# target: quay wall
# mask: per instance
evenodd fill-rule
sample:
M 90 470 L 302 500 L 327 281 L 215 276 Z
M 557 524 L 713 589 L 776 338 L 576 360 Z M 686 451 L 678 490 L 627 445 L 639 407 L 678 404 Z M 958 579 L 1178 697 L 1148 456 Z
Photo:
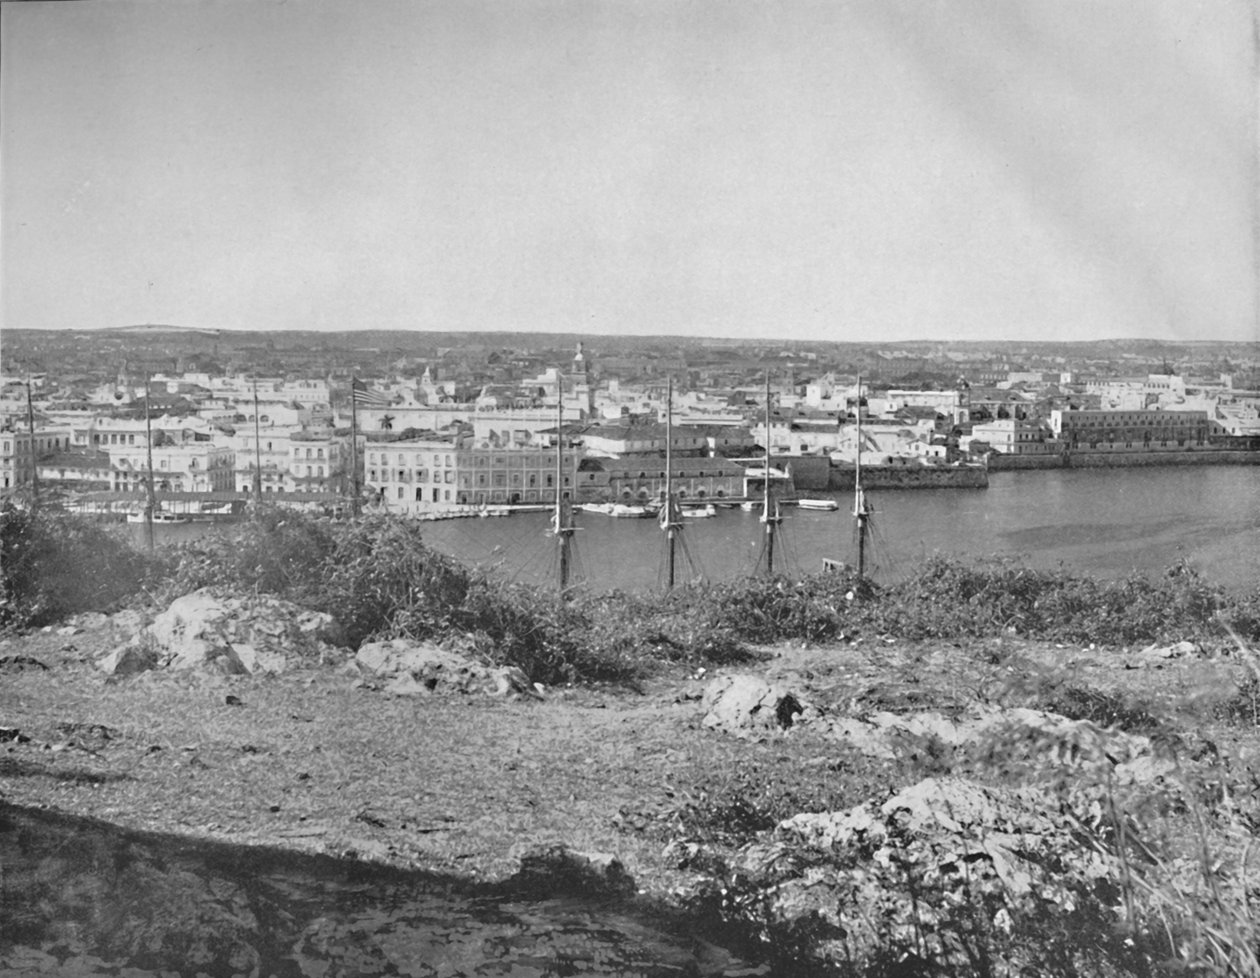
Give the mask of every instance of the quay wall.
M 980 489 L 988 487 L 988 470 L 978 466 L 956 467 L 902 466 L 864 466 L 862 470 L 863 488 L 874 490 L 949 488 L 973 488 Z M 854 470 L 852 466 L 837 465 L 830 469 L 827 489 L 831 491 L 852 491 L 854 483 Z
M 1209 465 L 1226 464 L 1249 465 L 1260 464 L 1260 451 L 1238 450 L 1206 450 L 1154 452 L 1092 452 L 1076 450 L 1070 453 L 1035 456 L 990 455 L 988 468 L 992 471 L 1017 471 L 1074 468 L 1146 467 L 1168 465 Z

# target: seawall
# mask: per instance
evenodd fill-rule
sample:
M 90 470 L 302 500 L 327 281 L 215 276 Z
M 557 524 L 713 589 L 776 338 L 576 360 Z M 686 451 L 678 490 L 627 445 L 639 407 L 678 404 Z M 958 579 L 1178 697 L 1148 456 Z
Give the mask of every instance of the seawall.
M 988 487 L 988 470 L 978 466 L 954 467 L 936 467 L 912 465 L 874 466 L 863 465 L 862 470 L 862 483 L 864 488 L 874 490 L 903 489 L 958 488 L 984 489 Z M 854 467 L 847 465 L 837 465 L 830 468 L 827 489 L 831 491 L 851 491 L 854 484 Z
M 988 468 L 993 471 L 1017 471 L 1068 468 L 1143 467 L 1169 465 L 1218 465 L 1225 464 L 1248 465 L 1260 464 L 1260 451 L 1220 450 L 1165 451 L 1151 452 L 1093 452 L 1076 450 L 1072 452 L 1052 455 L 1028 456 L 990 455 Z

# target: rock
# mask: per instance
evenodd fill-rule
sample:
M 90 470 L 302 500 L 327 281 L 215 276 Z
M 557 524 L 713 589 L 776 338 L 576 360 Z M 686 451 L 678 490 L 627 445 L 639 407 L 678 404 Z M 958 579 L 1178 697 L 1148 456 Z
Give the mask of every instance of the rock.
M 114 628 L 132 634 L 138 633 L 145 624 L 145 618 L 140 612 L 133 609 L 124 609 L 109 617 L 109 624 Z
M 250 675 L 262 673 L 271 674 L 278 674 L 286 671 L 288 664 L 284 655 L 265 648 L 259 649 L 247 644 L 233 643 L 230 648 Z
M 718 728 L 739 734 L 778 732 L 791 727 L 807 711 L 802 702 L 795 694 L 780 686 L 772 685 L 757 677 L 742 674 L 714 679 L 706 688 L 701 702 L 706 711 L 703 723 L 706 727 Z
M 874 713 L 864 717 L 824 717 L 815 724 L 828 736 L 873 757 L 888 759 L 921 753 L 930 744 L 952 750 L 999 750 L 1008 753 L 1007 760 L 1021 759 L 1062 764 L 1070 767 L 1095 766 L 1107 769 L 1148 754 L 1151 745 L 1147 737 L 1104 728 L 1086 720 L 1073 720 L 1058 714 L 1029 708 L 1001 709 L 975 706 L 953 719 L 932 710 L 913 714 Z
M 73 636 L 79 634 L 81 630 L 77 625 L 67 625 L 56 629 L 56 634 L 63 636 Z
M 872 801 L 841 812 L 802 814 L 781 822 L 774 835 L 745 847 L 736 856 L 724 903 L 729 921 L 755 928 L 766 942 L 793 941 L 803 965 L 821 966 L 830 973 L 868 973 L 889 960 L 925 959 L 945 973 L 972 973 L 970 937 L 978 908 L 1004 924 L 1018 917 L 1020 925 L 1053 935 L 1051 926 L 1064 928 L 1062 951 L 1071 953 L 1081 920 L 1093 920 L 1104 933 L 1119 923 L 1117 903 L 1098 898 L 1100 880 L 1119 878 L 1119 859 L 1081 845 L 1076 822 L 1063 816 L 1035 789 L 1012 790 L 985 786 L 959 778 L 929 778 L 901 791 L 882 804 Z
M 339 628 L 329 614 L 305 609 L 281 599 L 260 595 L 238 595 L 204 588 L 175 600 L 157 617 L 145 634 L 159 647 L 162 663 L 173 669 L 208 668 L 230 674 L 281 673 L 299 661 L 322 661 L 335 651 L 318 636 L 339 633 Z
M 405 696 L 418 696 L 432 695 L 436 683 L 432 686 L 418 680 L 409 673 L 405 673 L 394 677 L 384 686 L 384 691 L 392 695 Z
M 149 645 L 140 645 L 133 643 L 124 643 L 117 646 L 98 661 L 97 666 L 110 676 L 125 677 L 156 668 L 158 664 L 158 657 L 154 648 Z
M 177 670 L 198 669 L 216 672 L 226 675 L 247 675 L 248 671 L 230 645 L 219 645 L 200 639 L 187 639 L 167 664 L 168 668 Z
M 1140 664 L 1157 664 L 1170 659 L 1191 657 L 1200 655 L 1202 650 L 1196 643 L 1184 640 L 1169 645 L 1161 646 L 1155 642 L 1135 654 L 1135 661 Z
M 111 622 L 111 617 L 99 612 L 86 612 L 75 616 L 71 621 L 83 630 L 93 630 L 109 626 Z
M 495 671 L 461 655 L 429 643 L 415 643 L 402 638 L 386 642 L 368 643 L 360 648 L 355 657 L 356 663 L 379 677 L 393 679 L 385 690 L 400 695 L 413 695 L 426 692 L 439 693 L 469 693 L 498 688 L 499 682 Z
M 339 854 L 343 858 L 369 862 L 388 862 L 392 851 L 388 844 L 375 840 L 364 838 L 350 838 L 345 840 Z
M 544 699 L 541 684 L 532 684 L 525 673 L 520 668 L 512 666 L 505 666 L 491 670 L 491 678 L 495 685 L 494 694 L 500 696 L 522 696 L 537 699 Z

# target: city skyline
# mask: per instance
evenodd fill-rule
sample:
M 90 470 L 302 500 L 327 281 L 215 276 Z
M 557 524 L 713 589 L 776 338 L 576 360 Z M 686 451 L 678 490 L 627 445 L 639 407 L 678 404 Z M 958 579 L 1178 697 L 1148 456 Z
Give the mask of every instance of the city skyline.
M 149 322 L 239 330 L 354 328 L 711 336 L 851 341 L 1150 338 L 1257 340 L 1254 13 L 1240 0 L 1191 9 L 1179 2 L 886 4 L 622 3 L 262 2 L 3 4 L 0 326 L 81 329 Z

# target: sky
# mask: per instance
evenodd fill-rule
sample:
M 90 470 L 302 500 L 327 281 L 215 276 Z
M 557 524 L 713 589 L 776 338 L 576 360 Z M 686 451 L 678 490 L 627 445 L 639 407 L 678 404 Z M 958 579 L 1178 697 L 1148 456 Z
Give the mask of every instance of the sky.
M 85 0 L 0 4 L 0 328 L 97 328 L 144 323 L 243 329 L 513 330 L 853 341 L 1148 338 L 1258 340 L 1257 24 L 1248 0 Z

